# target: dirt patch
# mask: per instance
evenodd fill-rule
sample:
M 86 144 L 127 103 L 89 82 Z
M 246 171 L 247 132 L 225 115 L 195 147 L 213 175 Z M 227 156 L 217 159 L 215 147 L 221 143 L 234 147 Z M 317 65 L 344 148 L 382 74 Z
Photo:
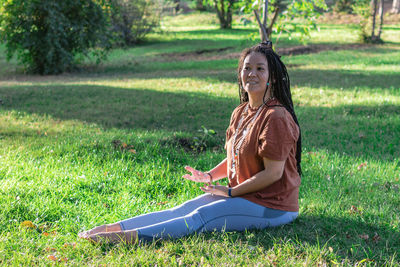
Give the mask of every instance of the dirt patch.
M 363 48 L 371 46 L 370 44 L 354 44 L 336 45 L 314 44 L 316 45 L 311 45 L 297 46 L 285 48 L 279 48 L 277 49 L 277 53 L 282 56 L 285 55 L 285 56 L 290 55 L 298 55 L 305 54 L 318 53 L 324 51 L 334 51 L 341 50 L 354 49 Z
M 164 61 L 206 61 L 228 59 L 236 59 L 238 60 L 240 56 L 240 52 L 236 52 L 221 54 L 217 54 L 215 53 L 228 50 L 233 48 L 231 47 L 225 47 L 227 48 L 209 49 L 201 50 L 192 52 L 163 54 L 160 58 Z M 306 45 L 283 48 L 277 48 L 277 53 L 282 56 L 298 55 L 316 53 L 324 51 L 335 51 L 345 49 L 354 49 L 368 47 L 372 45 L 368 44 L 354 44 L 336 45 L 318 44 L 313 45 Z
M 164 62 L 173 61 L 186 61 L 190 60 L 199 61 L 204 61 L 215 60 L 219 59 L 219 57 L 224 55 L 215 54 L 215 53 L 224 52 L 230 49 L 233 49 L 233 47 L 222 47 L 224 48 L 206 49 L 198 50 L 189 52 L 177 53 L 166 53 L 162 54 L 159 56 Z M 227 59 L 225 58 L 220 58 L 223 59 Z M 228 54 L 223 54 L 226 55 Z

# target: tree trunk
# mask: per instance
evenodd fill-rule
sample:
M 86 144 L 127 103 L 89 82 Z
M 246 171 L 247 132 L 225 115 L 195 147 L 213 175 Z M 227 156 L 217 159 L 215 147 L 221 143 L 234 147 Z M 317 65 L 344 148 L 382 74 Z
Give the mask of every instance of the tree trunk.
M 196 0 L 196 10 L 203 11 L 205 11 L 206 10 L 204 4 L 203 6 L 203 1 L 201 0 Z
M 375 31 L 376 21 L 377 5 L 377 0 L 371 0 L 372 14 L 372 22 L 371 39 L 374 40 L 375 38 Z
M 180 8 L 180 0 L 174 0 L 173 3 L 174 1 L 173 15 L 175 15 L 179 12 Z
M 232 27 L 232 5 L 233 7 L 234 0 L 228 0 L 228 4 L 226 16 L 227 25 L 226 25 L 228 29 L 231 29 Z
M 400 0 L 393 0 L 392 8 L 390 12 L 391 13 L 395 14 L 399 14 L 400 12 Z
M 384 7 L 384 0 L 380 0 L 379 13 L 378 11 L 380 18 L 380 22 L 377 38 L 379 40 L 382 38 L 380 37 L 382 32 L 383 23 Z
M 225 7 L 225 0 L 219 0 L 219 4 L 218 1 L 218 0 L 214 0 L 214 6 L 216 10 L 218 18 L 220 22 L 220 25 L 221 29 L 230 29 L 232 26 L 232 7 L 234 3 L 235 0 L 228 0 L 228 4 L 226 10 Z
M 267 30 L 267 35 L 268 33 L 269 38 L 271 38 L 273 25 L 274 25 L 276 20 L 278 17 L 279 11 L 279 7 L 276 7 L 272 18 L 269 26 Z
M 223 28 L 224 20 L 224 18 L 221 13 L 218 7 L 218 3 L 217 0 L 214 0 L 214 6 L 216 10 L 218 18 L 220 22 L 220 27 Z
M 265 3 L 263 7 L 263 25 L 265 29 L 267 28 L 267 24 L 268 12 L 268 0 L 264 0 L 265 2 Z M 269 37 L 270 36 L 267 36 L 267 41 Z

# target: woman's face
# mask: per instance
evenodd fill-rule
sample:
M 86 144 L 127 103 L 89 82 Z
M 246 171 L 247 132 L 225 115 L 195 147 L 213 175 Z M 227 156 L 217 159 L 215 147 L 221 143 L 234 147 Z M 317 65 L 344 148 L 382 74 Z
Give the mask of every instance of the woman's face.
M 263 97 L 266 89 L 269 76 L 268 67 L 268 63 L 266 57 L 262 54 L 257 52 L 253 52 L 246 56 L 244 61 L 242 70 L 241 71 L 241 75 L 242 85 L 244 89 L 247 93 L 253 97 Z

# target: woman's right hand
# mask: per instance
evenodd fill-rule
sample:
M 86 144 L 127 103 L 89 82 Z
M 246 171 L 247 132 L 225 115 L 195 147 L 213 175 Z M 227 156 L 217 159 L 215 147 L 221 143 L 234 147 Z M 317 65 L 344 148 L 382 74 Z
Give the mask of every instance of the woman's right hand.
M 185 169 L 190 172 L 191 172 L 191 175 L 187 174 L 183 175 L 182 177 L 189 180 L 197 182 L 202 182 L 211 184 L 212 180 L 211 181 L 211 176 L 207 173 L 200 171 L 196 170 L 193 168 L 189 166 L 185 166 Z

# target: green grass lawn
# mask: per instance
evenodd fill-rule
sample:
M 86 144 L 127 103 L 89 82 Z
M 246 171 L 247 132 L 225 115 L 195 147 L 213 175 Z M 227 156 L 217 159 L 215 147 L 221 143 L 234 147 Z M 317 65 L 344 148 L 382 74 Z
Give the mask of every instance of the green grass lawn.
M 281 57 L 288 66 L 296 108 L 303 133 L 303 174 L 300 192 L 300 216 L 295 222 L 282 227 L 239 233 L 213 233 L 189 236 L 181 239 L 129 246 L 123 245 L 93 245 L 76 237 L 78 232 L 101 224 L 113 222 L 144 213 L 172 207 L 202 193 L 198 185 L 181 179 L 186 164 L 206 171 L 225 158 L 224 135 L 232 111 L 238 103 L 236 76 L 237 58 L 232 56 L 253 42 L 250 36 L 256 28 L 237 25 L 234 30 L 219 30 L 212 14 L 199 14 L 165 18 L 162 31 L 151 34 L 146 42 L 133 48 L 113 50 L 108 60 L 97 66 L 88 59 L 80 72 L 51 76 L 35 76 L 23 74 L 15 59 L 5 62 L 4 47 L 0 47 L 0 128 L 0 265 L 7 265 L 167 265 L 324 265 L 380 265 L 397 266 L 400 262 L 400 25 L 388 25 L 383 36 L 387 44 L 353 48 L 346 46 L 342 49 L 317 53 Z M 357 43 L 354 25 L 324 25 L 319 32 L 312 32 L 311 44 L 346 45 Z M 302 44 L 298 39 L 281 36 L 279 46 L 286 47 Z M 223 48 L 222 52 L 195 54 L 198 50 Z M 209 136 L 200 131 L 203 127 L 216 130 L 217 136 Z M 194 149 L 179 146 L 180 140 L 186 140 Z M 23 221 L 31 221 L 35 227 L 25 227 Z M 186 21 L 182 28 L 177 20 Z M 115 140 L 120 140 L 122 145 L 115 145 Z

